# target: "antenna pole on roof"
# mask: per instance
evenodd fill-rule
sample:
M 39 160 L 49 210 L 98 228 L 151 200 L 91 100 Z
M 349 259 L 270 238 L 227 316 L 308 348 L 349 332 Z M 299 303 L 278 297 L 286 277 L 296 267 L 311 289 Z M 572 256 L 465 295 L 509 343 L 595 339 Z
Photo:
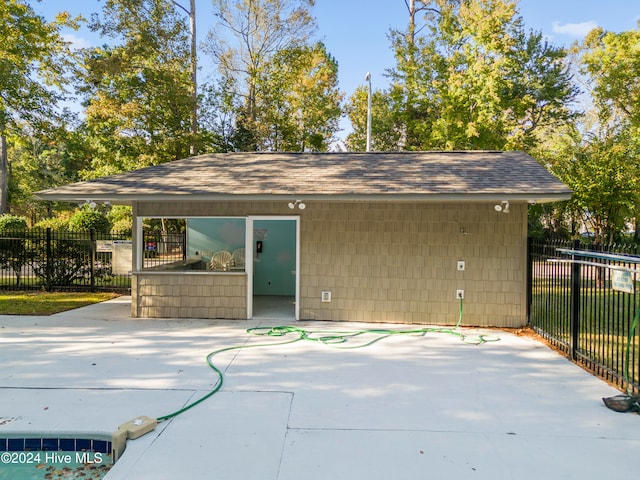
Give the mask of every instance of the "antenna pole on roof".
M 368 82 L 368 98 L 367 121 L 367 127 L 366 148 L 366 152 L 369 152 L 371 148 L 371 125 L 372 117 L 371 119 L 372 101 L 372 94 L 371 79 L 371 75 L 368 71 L 364 79 Z

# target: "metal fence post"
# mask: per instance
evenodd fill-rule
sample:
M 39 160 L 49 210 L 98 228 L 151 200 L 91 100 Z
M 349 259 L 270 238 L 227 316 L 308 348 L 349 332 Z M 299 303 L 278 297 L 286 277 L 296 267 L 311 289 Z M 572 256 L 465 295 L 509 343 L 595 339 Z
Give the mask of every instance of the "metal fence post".
M 182 232 L 182 259 L 185 260 L 186 260 L 187 256 L 187 233 L 185 228 L 185 231 Z
M 529 326 L 531 322 L 532 293 L 533 283 L 533 256 L 532 252 L 533 242 L 533 237 L 527 237 L 527 250 L 526 293 L 526 321 Z
M 52 289 L 52 238 L 51 234 L 52 232 L 51 228 L 46 228 L 46 286 L 46 290 L 50 292 Z
M 95 251 L 96 251 L 95 245 L 96 239 L 96 233 L 95 229 L 91 229 L 90 232 L 89 255 L 90 271 L 90 291 L 95 293 L 95 265 L 96 255 Z
M 580 312 L 580 283 L 581 265 L 574 261 L 571 265 L 571 316 L 570 320 L 571 336 L 571 355 L 573 360 L 577 360 L 577 354 L 579 347 L 579 318 Z M 573 251 L 579 249 L 580 245 L 580 240 L 574 240 L 572 247 Z M 577 256 L 572 256 L 572 260 L 577 260 Z

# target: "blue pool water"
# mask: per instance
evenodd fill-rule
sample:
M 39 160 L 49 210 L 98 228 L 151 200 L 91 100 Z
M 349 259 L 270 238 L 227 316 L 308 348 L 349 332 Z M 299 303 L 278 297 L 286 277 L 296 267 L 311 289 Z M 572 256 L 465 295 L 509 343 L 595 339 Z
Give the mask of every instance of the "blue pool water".
M 73 479 L 96 480 L 102 479 L 113 465 L 110 441 L 104 440 L 65 438 L 0 438 L 0 480 L 40 480 Z

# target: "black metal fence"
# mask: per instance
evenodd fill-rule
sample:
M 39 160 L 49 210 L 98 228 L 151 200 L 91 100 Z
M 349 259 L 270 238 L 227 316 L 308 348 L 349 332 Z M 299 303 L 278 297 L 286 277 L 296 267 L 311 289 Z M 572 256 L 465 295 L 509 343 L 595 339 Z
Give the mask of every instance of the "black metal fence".
M 583 245 L 578 241 L 571 242 L 537 243 L 529 241 L 529 324 L 548 341 L 587 369 L 622 388 L 628 388 L 635 392 L 640 391 L 640 334 L 637 327 L 631 336 L 635 316 L 640 306 L 640 294 L 636 288 L 636 269 L 640 270 L 640 261 L 635 246 L 593 246 Z
M 176 233 L 164 233 L 159 231 L 143 229 L 143 236 L 144 247 L 143 258 L 143 268 L 153 268 L 183 260 L 185 260 L 187 255 L 186 246 L 186 232 Z
M 15 290 L 43 289 L 49 291 L 57 290 L 80 291 L 104 291 L 129 292 L 131 283 L 132 245 L 131 236 L 98 233 L 94 231 L 79 233 L 61 232 L 47 229 L 5 232 L 0 237 L 0 289 Z

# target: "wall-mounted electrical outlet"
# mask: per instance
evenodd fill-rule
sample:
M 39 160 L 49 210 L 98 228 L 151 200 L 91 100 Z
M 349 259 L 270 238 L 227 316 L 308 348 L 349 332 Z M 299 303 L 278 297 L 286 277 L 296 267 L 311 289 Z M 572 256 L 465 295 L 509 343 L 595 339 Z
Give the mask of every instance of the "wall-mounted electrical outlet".
M 460 271 L 464 271 L 465 269 L 465 261 L 461 260 L 457 261 L 457 270 Z
M 329 291 L 322 291 L 321 296 L 321 302 L 326 303 L 331 302 L 331 292 Z
M 462 289 L 457 289 L 456 292 L 456 299 L 464 299 L 464 290 Z

